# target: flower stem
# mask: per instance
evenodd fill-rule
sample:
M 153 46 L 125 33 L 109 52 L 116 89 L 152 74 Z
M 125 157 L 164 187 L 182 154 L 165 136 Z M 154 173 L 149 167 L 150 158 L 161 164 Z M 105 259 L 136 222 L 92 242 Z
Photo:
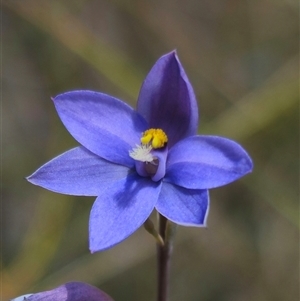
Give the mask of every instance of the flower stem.
M 164 245 L 157 244 L 157 251 L 158 273 L 158 282 L 157 301 L 168 301 L 169 295 L 169 287 L 170 265 L 170 261 L 173 248 L 173 243 L 176 230 L 176 225 L 167 220 L 164 216 L 158 214 L 158 223 L 159 227 L 158 228 L 159 234 L 164 241 Z
M 162 237 L 159 234 L 157 230 L 156 230 L 154 225 L 152 221 L 148 218 L 144 223 L 144 227 L 147 232 L 149 233 L 156 239 L 157 243 L 163 246 L 164 245 L 164 241 Z

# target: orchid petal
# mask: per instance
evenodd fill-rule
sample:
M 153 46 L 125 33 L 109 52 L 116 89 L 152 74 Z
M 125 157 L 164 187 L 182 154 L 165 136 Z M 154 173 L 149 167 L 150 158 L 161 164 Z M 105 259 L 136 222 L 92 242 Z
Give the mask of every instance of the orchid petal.
M 68 130 L 78 142 L 92 152 L 109 161 L 130 167 L 134 167 L 134 161 L 128 154 L 129 150 L 139 142 L 141 133 L 148 128 L 146 121 L 135 111 L 129 106 L 123 102 L 117 99 L 105 94 L 89 91 L 74 91 L 59 95 L 53 99 L 55 105 L 60 118 Z
M 163 215 L 168 219 L 172 221 L 177 224 L 185 226 L 196 226 L 201 227 L 206 226 L 206 222 L 209 210 L 209 197 L 208 190 L 188 189 L 164 182 L 162 186 L 161 192 L 156 206 L 157 211 Z
M 233 141 L 225 138 L 213 136 L 193 136 L 181 141 L 172 148 L 169 153 L 165 181 L 187 188 L 196 189 L 208 189 L 218 187 L 229 183 L 238 179 L 251 171 L 253 166 L 250 158 L 244 149 L 240 145 Z
M 148 122 L 151 128 L 160 128 L 164 130 L 168 137 L 168 144 L 169 148 L 173 146 L 178 141 L 188 136 L 195 135 L 198 127 L 198 109 L 196 100 L 193 89 L 179 60 L 175 50 L 159 59 L 148 74 L 142 86 L 139 96 L 137 106 L 137 110 Z
M 99 157 L 82 147 L 77 147 L 66 152 L 50 161 L 38 169 L 37 171 L 27 178 L 29 182 L 55 192 L 73 195 L 96 196 L 100 194 L 103 190 L 112 185 L 113 181 L 118 180 L 127 176 L 129 171 L 127 167 L 109 162 Z
M 113 301 L 113 299 L 105 293 L 97 288 L 88 284 L 80 282 L 70 282 L 51 290 L 34 294 L 25 299 L 27 301 Z
M 92 208 L 90 216 L 90 227 L 89 227 L 90 247 L 91 253 L 109 248 L 120 242 L 129 236 L 142 225 L 152 212 L 157 201 L 160 190 L 161 184 L 153 182 L 148 178 L 143 178 L 133 174 L 124 179 L 114 183 L 111 187 L 102 193 L 96 200 Z

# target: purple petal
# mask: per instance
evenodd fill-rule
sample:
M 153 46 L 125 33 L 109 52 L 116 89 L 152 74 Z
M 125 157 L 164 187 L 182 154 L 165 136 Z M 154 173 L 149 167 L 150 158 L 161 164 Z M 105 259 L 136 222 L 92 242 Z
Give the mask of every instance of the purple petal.
M 135 111 L 125 103 L 113 97 L 100 93 L 89 91 L 74 91 L 59 95 L 53 99 L 58 113 L 62 121 L 68 130 L 78 142 L 89 150 L 103 158 L 115 163 L 121 164 L 130 167 L 134 166 L 134 162 L 128 153 L 135 145 L 140 143 L 141 134 L 148 126 L 144 119 Z
M 209 210 L 209 197 L 208 190 L 188 189 L 164 182 L 162 186 L 161 192 L 157 203 L 155 207 L 158 211 L 168 219 L 178 224 L 186 226 L 206 226 L 206 222 Z
M 125 180 L 116 181 L 113 186 L 102 193 L 96 200 L 91 211 L 89 232 L 90 236 L 90 248 L 91 252 L 94 252 L 106 249 L 122 241 L 134 232 L 142 225 L 152 212 L 157 201 L 160 190 L 161 184 L 153 182 L 148 178 L 142 178 L 136 174 L 132 174 Z
M 42 292 L 32 295 L 28 298 L 24 300 L 28 301 L 113 301 L 113 299 L 105 293 L 97 288 L 88 284 L 80 282 L 69 282 L 54 289 L 49 291 Z
M 109 162 L 101 158 L 82 147 L 78 147 L 64 153 L 50 161 L 38 169 L 37 171 L 27 178 L 29 182 L 55 192 L 73 195 L 98 196 L 103 190 L 112 185 L 112 182 L 126 177 L 129 171 L 127 167 Z
M 151 128 L 160 128 L 164 130 L 169 138 L 168 143 L 170 149 L 173 145 L 178 141 L 188 136 L 195 135 L 198 127 L 198 109 L 196 100 L 193 89 L 177 56 L 175 50 L 159 59 L 155 64 L 147 76 L 142 86 L 138 100 L 137 107 L 138 112 L 147 120 Z
M 168 158 L 166 175 L 165 180 L 186 188 L 197 189 L 208 189 L 218 187 L 234 181 L 252 171 L 252 161 L 244 149 L 240 145 L 233 141 L 225 138 L 213 136 L 192 136 L 178 143 L 170 150 Z

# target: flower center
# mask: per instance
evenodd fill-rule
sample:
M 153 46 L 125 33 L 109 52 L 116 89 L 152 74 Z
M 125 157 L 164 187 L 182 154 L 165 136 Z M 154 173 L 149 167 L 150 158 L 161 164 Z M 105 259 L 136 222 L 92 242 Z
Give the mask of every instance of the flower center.
M 155 129 L 151 128 L 143 133 L 141 140 L 141 143 L 145 145 L 152 143 L 151 144 L 151 145 L 154 149 L 161 148 L 167 143 L 168 139 L 166 134 L 165 133 L 162 129 Z
M 142 133 L 141 144 L 132 149 L 129 153 L 130 157 L 135 160 L 135 165 L 136 171 L 140 176 L 145 177 L 150 177 L 155 182 L 159 181 L 164 177 L 166 170 L 166 162 L 168 151 L 166 144 L 169 139 L 162 129 L 154 129 L 152 128 Z
M 163 148 L 167 142 L 168 140 L 167 136 L 163 130 L 161 129 L 156 129 L 152 128 L 148 130 L 147 130 L 143 133 L 142 134 L 141 141 L 141 145 L 138 145 L 129 152 L 130 157 L 131 157 L 135 160 L 148 163 L 156 161 L 157 163 L 157 158 L 151 153 L 152 149 L 156 149 Z
M 154 159 L 153 155 L 151 153 L 152 148 L 151 145 L 136 145 L 136 147 L 132 149 L 129 153 L 129 156 L 135 160 L 143 162 L 152 162 Z

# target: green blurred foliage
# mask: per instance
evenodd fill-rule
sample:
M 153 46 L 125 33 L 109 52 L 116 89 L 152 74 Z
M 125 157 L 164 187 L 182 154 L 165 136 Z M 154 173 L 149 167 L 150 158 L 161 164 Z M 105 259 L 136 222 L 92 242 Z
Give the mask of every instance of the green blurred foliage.
M 153 239 L 142 229 L 113 249 L 91 255 L 88 250 L 88 217 L 94 199 L 58 195 L 29 184 L 23 179 L 42 164 L 76 144 L 61 123 L 49 98 L 62 92 L 74 89 L 90 89 L 104 92 L 120 98 L 134 107 L 142 80 L 156 60 L 163 54 L 176 49 L 195 90 L 201 114 L 199 133 L 222 135 L 239 141 L 252 156 L 255 166 L 253 173 L 233 184 L 211 191 L 211 209 L 207 229 L 179 228 L 172 262 L 171 301 L 224 301 L 229 300 L 290 301 L 299 299 L 299 179 L 298 46 L 298 2 L 291 0 L 223 0 L 207 1 L 85 0 L 50 1 L 40 0 L 7 0 L 2 2 L 2 139 L 3 143 L 2 164 L 2 301 L 19 295 L 48 289 L 71 280 L 86 281 L 104 290 L 117 300 L 146 301 L 155 300 L 155 244 Z

